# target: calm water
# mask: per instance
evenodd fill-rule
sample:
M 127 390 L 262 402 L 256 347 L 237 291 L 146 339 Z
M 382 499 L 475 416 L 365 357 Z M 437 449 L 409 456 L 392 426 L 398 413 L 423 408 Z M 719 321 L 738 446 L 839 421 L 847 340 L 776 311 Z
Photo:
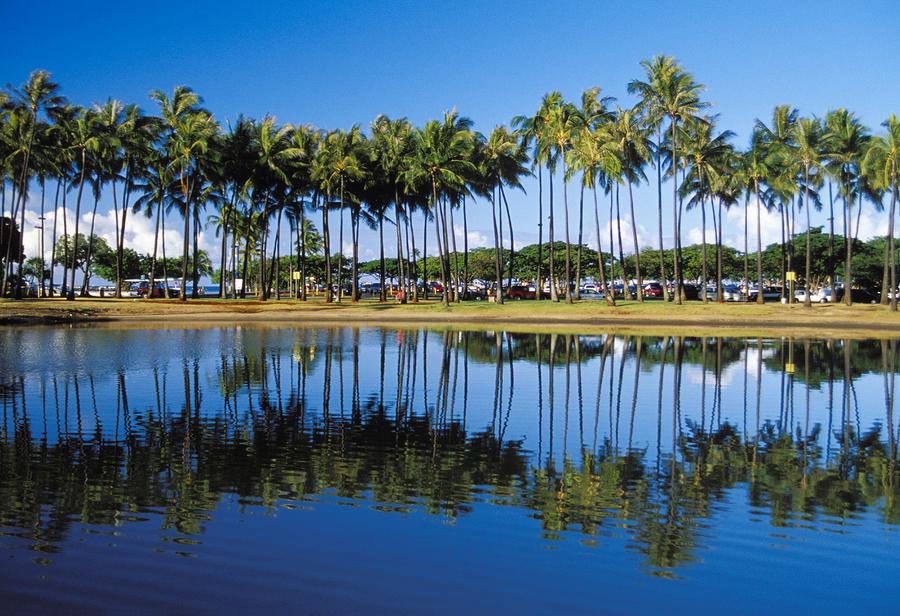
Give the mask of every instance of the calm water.
M 897 613 L 900 515 L 894 398 L 898 342 L 866 341 L 549 335 L 385 329 L 263 328 L 123 329 L 0 329 L 0 593 L 5 611 L 100 610 L 230 611 L 271 609 L 321 613 L 702 613 L 727 609 L 731 613 Z

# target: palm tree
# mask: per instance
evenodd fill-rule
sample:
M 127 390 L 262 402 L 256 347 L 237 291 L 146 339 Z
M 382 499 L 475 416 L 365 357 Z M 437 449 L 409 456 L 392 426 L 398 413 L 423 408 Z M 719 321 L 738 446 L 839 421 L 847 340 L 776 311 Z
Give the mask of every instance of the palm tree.
M 741 174 L 748 197 L 753 193 L 756 201 L 757 269 L 757 286 L 758 290 L 756 300 L 759 305 L 765 301 L 762 292 L 763 287 L 761 223 L 762 193 L 759 185 L 765 182 L 769 173 L 761 148 L 759 131 L 754 131 L 749 149 L 742 158 L 742 167 Z M 746 224 L 745 226 L 745 247 L 746 245 Z
M 701 292 L 704 303 L 708 302 L 706 287 L 708 281 L 707 264 L 706 217 L 706 205 L 708 199 L 712 208 L 716 190 L 722 181 L 726 171 L 731 149 L 728 142 L 734 134 L 730 131 L 724 131 L 715 135 L 715 118 L 706 118 L 685 123 L 684 127 L 685 154 L 689 167 L 682 189 L 683 194 L 693 193 L 693 197 L 689 200 L 688 207 L 700 206 L 702 219 L 702 287 Z M 721 283 L 717 294 L 721 297 Z
M 647 76 L 647 82 L 634 81 L 629 84 L 629 91 L 641 95 L 649 124 L 659 126 L 663 116 L 669 119 L 669 129 L 670 171 L 673 182 L 673 210 L 675 249 L 674 269 L 675 285 L 675 303 L 680 304 L 683 298 L 680 248 L 680 216 L 678 200 L 678 181 L 679 157 L 677 137 L 678 123 L 695 119 L 700 111 L 708 105 L 699 99 L 704 86 L 695 82 L 691 74 L 686 72 L 674 58 L 661 55 L 641 62 Z M 662 250 L 662 234 L 660 229 L 660 250 Z M 659 157 L 657 157 L 657 165 L 659 174 Z M 657 143 L 658 148 L 662 148 L 662 143 Z
M 845 239 L 844 288 L 844 302 L 848 305 L 852 304 L 850 289 L 852 281 L 852 257 L 853 231 L 850 216 L 853 203 L 858 200 L 858 215 L 861 210 L 863 193 L 861 165 L 868 142 L 870 138 L 867 130 L 856 116 L 844 109 L 839 109 L 829 114 L 827 119 L 828 167 L 837 179 L 839 191 L 843 204 L 843 234 Z
M 446 212 L 446 199 L 439 199 L 439 195 L 443 198 L 449 190 L 461 190 L 465 184 L 465 174 L 474 168 L 470 159 L 473 146 L 473 136 L 470 129 L 472 124 L 468 118 L 460 117 L 455 111 L 445 112 L 442 123 L 436 120 L 429 121 L 420 132 L 412 175 L 422 178 L 430 184 L 431 196 L 430 207 L 435 219 L 436 235 L 439 256 L 442 265 L 441 278 L 444 291 L 442 295 L 442 303 L 445 307 L 449 306 L 449 264 L 448 219 Z
M 377 165 L 387 182 L 392 186 L 396 237 L 396 245 L 399 285 L 403 291 L 400 296 L 401 303 L 407 303 L 408 286 L 405 281 L 409 280 L 410 272 L 406 271 L 400 221 L 407 220 L 409 215 L 401 198 L 404 175 L 408 172 L 415 150 L 414 131 L 412 125 L 405 118 L 394 120 L 382 115 L 376 118 L 372 124 L 373 148 L 376 154 Z
M 132 207 L 134 213 L 143 212 L 147 218 L 155 216 L 154 231 L 154 242 L 149 275 L 149 292 L 147 298 L 153 298 L 152 291 L 155 287 L 157 264 L 157 253 L 165 210 L 168 205 L 167 198 L 172 192 L 173 173 L 171 167 L 165 163 L 165 155 L 160 151 L 154 150 L 141 161 L 143 170 L 134 187 L 135 192 L 139 195 Z M 164 275 L 164 295 L 167 299 L 169 292 L 167 271 Z M 165 239 L 163 235 L 163 255 Z M 165 268 L 165 257 L 163 263 Z
M 198 158 L 206 153 L 210 141 L 218 130 L 211 115 L 198 107 L 201 101 L 199 96 L 187 86 L 177 86 L 173 91 L 172 96 L 168 97 L 160 90 L 152 90 L 149 97 L 159 105 L 163 124 L 167 133 L 164 143 L 167 163 L 172 166 L 181 194 L 184 221 L 182 267 L 180 301 L 186 301 L 186 288 L 190 241 L 190 224 L 192 207 L 200 179 L 198 175 Z
M 794 127 L 799 117 L 799 112 L 787 105 L 779 105 L 773 110 L 771 124 L 768 126 L 759 119 L 755 120 L 754 130 L 766 165 L 771 171 L 766 179 L 768 198 L 777 202 L 782 221 L 782 297 L 784 298 L 787 287 L 786 272 L 792 269 L 792 242 L 788 243 L 785 238 L 785 219 L 788 218 L 788 228 L 791 229 L 787 205 L 792 202 L 797 189 L 796 176 L 784 162 L 790 160 L 790 151 L 794 146 L 793 140 L 795 133 Z M 787 297 L 787 302 L 793 302 L 793 297 Z
M 339 194 L 340 231 L 339 236 L 338 269 L 338 301 L 340 304 L 343 288 L 342 272 L 343 250 L 343 213 L 345 206 L 345 187 L 347 180 L 357 180 L 362 178 L 364 174 L 364 168 L 362 162 L 365 152 L 365 139 L 358 125 L 354 125 L 349 131 L 334 131 L 328 134 L 325 140 L 324 147 L 327 152 L 328 165 L 326 170 L 329 180 L 329 185 L 337 187 Z M 353 302 L 358 300 L 357 281 L 353 280 Z
M 818 202 L 818 197 L 812 192 L 811 181 L 811 173 L 816 173 L 819 162 L 819 157 L 823 132 L 821 122 L 815 118 L 801 118 L 795 125 L 795 139 L 796 147 L 793 151 L 794 158 L 801 167 L 803 172 L 802 187 L 802 206 L 805 210 L 807 227 L 806 240 L 805 287 L 805 298 L 804 303 L 807 307 L 811 307 L 811 235 L 811 223 L 809 195 L 813 194 Z
M 607 126 L 601 126 L 592 130 L 585 126 L 580 129 L 573 143 L 571 168 L 582 171 L 582 184 L 593 192 L 594 210 L 597 241 L 598 266 L 605 298 L 609 305 L 615 305 L 614 293 L 611 287 L 607 285 L 605 266 L 605 258 L 603 253 L 598 209 L 597 184 L 603 180 L 607 183 L 611 182 L 610 178 L 616 176 L 620 173 L 622 163 L 615 144 L 612 139 Z
M 647 179 L 643 169 L 644 164 L 650 159 L 653 145 L 639 115 L 637 109 L 624 109 L 618 108 L 611 126 L 611 134 L 621 159 L 621 172 L 617 176 L 624 179 L 628 189 L 632 235 L 635 259 L 635 268 L 637 300 L 643 303 L 643 282 L 640 261 L 640 249 L 638 241 L 637 226 L 634 207 L 633 184 Z
M 548 126 L 549 138 L 556 150 L 556 156 L 562 163 L 562 179 L 566 251 L 565 258 L 566 275 L 565 290 L 565 303 L 569 304 L 573 302 L 572 291 L 571 247 L 569 233 L 569 217 L 567 195 L 567 181 L 568 177 L 566 155 L 571 146 L 572 136 L 578 125 L 577 111 L 572 104 L 562 103 L 553 107 L 549 111 L 547 122 Z
M 19 231 L 24 234 L 25 211 L 30 160 L 37 130 L 39 111 L 50 113 L 64 103 L 64 99 L 57 93 L 59 88 L 48 71 L 37 70 L 32 72 L 23 87 L 12 90 L 12 103 L 29 114 L 27 144 L 24 152 L 20 174 L 18 193 L 19 203 L 17 207 L 20 218 Z M 21 281 L 24 262 L 24 252 L 20 252 L 18 260 L 18 277 Z M 21 284 L 16 284 L 15 299 L 21 299 L 22 294 Z M 5 274 L 0 289 L 5 289 L 6 283 Z
M 480 163 L 480 171 L 486 185 L 490 191 L 495 248 L 496 299 L 498 303 L 503 303 L 502 258 L 502 245 L 500 233 L 498 229 L 497 210 L 501 200 L 506 204 L 507 216 L 510 215 L 507 201 L 505 195 L 504 185 L 514 188 L 522 188 L 520 178 L 529 173 L 526 166 L 528 160 L 525 143 L 505 126 L 498 126 L 492 131 L 483 148 Z
M 900 187 L 900 119 L 892 113 L 882 125 L 888 130 L 885 135 L 876 137 L 870 140 L 863 162 L 863 172 L 872 178 L 871 183 L 884 190 L 890 191 L 891 196 L 889 212 L 888 233 L 885 251 L 890 275 L 890 306 L 892 311 L 897 311 L 897 285 L 894 230 L 897 204 Z M 882 302 L 887 292 L 887 285 L 883 285 Z
M 80 218 L 81 199 L 90 164 L 88 153 L 95 154 L 100 149 L 100 138 L 96 129 L 97 119 L 91 111 L 85 110 L 80 110 L 69 127 L 67 139 L 70 149 L 75 152 L 75 163 L 78 174 L 78 190 L 76 199 L 75 218 L 75 226 L 73 238 L 73 248 L 71 257 L 70 280 L 68 289 L 67 300 L 74 301 L 75 297 L 75 278 L 78 250 L 78 230 Z
M 269 220 L 277 209 L 278 215 L 276 229 L 280 231 L 280 224 L 283 201 L 272 203 L 272 198 L 281 194 L 289 182 L 288 175 L 291 171 L 290 167 L 292 159 L 301 155 L 301 151 L 291 145 L 289 138 L 291 126 L 278 126 L 275 118 L 267 115 L 262 121 L 255 124 L 253 132 L 253 148 L 256 154 L 255 168 L 252 175 L 252 182 L 262 216 L 261 221 L 262 225 L 258 277 L 257 299 L 268 300 L 271 277 L 266 274 L 266 253 L 269 236 Z

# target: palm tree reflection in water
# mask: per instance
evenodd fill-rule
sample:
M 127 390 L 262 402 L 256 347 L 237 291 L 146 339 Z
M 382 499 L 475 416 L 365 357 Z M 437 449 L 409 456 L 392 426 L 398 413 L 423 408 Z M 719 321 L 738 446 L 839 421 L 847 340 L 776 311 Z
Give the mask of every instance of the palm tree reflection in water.
M 129 395 L 133 365 L 118 365 L 111 381 L 88 367 L 43 374 L 1 373 L 0 506 L 4 524 L 48 557 L 76 524 L 147 523 L 146 509 L 162 511 L 163 525 L 187 536 L 204 534 L 223 498 L 236 496 L 244 505 L 292 508 L 307 500 L 352 499 L 382 511 L 438 515 L 453 521 L 488 505 L 533 517 L 544 541 L 574 534 L 599 547 L 601 537 L 624 534 L 652 573 L 671 577 L 702 548 L 704 522 L 735 492 L 775 527 L 874 509 L 887 524 L 898 524 L 896 440 L 893 404 L 898 341 L 788 340 L 629 336 L 584 336 L 465 331 L 304 329 L 241 331 L 237 345 L 225 346 L 213 360 L 197 351 L 174 362 L 152 363 L 138 396 Z M 864 433 L 854 384 L 867 375 L 877 375 L 885 406 Z M 840 421 L 832 420 L 835 381 L 842 389 Z M 804 392 L 802 418 L 793 405 L 797 386 Z M 708 409 L 707 375 L 715 381 Z

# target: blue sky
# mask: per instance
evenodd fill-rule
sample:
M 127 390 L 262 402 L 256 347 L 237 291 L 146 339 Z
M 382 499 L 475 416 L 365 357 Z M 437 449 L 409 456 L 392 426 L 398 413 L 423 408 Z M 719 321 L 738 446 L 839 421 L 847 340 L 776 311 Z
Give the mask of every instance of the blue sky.
M 821 114 L 840 105 L 855 111 L 874 130 L 889 113 L 900 111 L 900 80 L 893 59 L 900 56 L 900 7 L 890 2 L 603 2 L 257 2 L 80 3 L 6 1 L 0 7 L 4 35 L 0 40 L 0 82 L 19 84 L 37 67 L 52 71 L 71 100 L 84 105 L 112 96 L 154 110 L 147 98 L 148 90 L 188 83 L 204 97 L 206 106 L 223 122 L 242 112 L 254 118 L 273 113 L 282 122 L 310 123 L 327 128 L 367 125 L 378 113 L 407 117 L 419 124 L 453 107 L 474 120 L 478 129 L 485 133 L 517 114 L 534 112 L 543 93 L 557 89 L 573 101 L 587 88 L 598 84 L 624 106 L 635 102 L 625 93 L 628 81 L 641 75 L 639 61 L 658 53 L 672 54 L 707 87 L 705 94 L 723 127 L 737 132 L 736 144 L 744 145 L 755 117 L 766 118 L 776 104 L 790 103 L 805 113 Z M 516 241 L 535 241 L 536 182 L 528 182 L 528 195 L 516 195 L 510 205 L 522 213 Z M 655 191 L 644 189 L 635 194 L 642 239 L 655 237 Z M 471 214 L 473 233 L 488 236 L 489 216 Z M 865 219 L 862 233 L 875 232 L 882 220 L 874 215 Z M 743 233 L 737 226 L 725 235 L 730 241 Z M 134 230 L 137 245 L 142 229 Z

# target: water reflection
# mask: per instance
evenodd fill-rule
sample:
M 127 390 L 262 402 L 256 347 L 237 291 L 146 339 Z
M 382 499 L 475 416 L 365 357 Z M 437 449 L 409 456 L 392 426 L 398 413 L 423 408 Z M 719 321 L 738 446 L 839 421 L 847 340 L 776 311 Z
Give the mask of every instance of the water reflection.
M 533 540 L 551 545 L 569 536 L 598 551 L 613 545 L 637 555 L 637 570 L 677 578 L 686 564 L 703 560 L 705 547 L 717 539 L 711 520 L 726 510 L 743 522 L 762 521 L 772 528 L 848 526 L 869 512 L 889 526 L 899 523 L 896 432 L 893 414 L 897 341 L 755 339 L 574 335 L 379 329 L 227 329 L 166 332 L 75 330 L 61 347 L 54 330 L 9 330 L 0 337 L 2 429 L 0 444 L 0 543 L 40 555 L 33 561 L 50 566 L 60 551 L 79 549 L 67 540 L 77 527 L 159 524 L 161 542 L 176 542 L 178 552 L 189 555 L 223 511 L 222 502 L 233 497 L 241 508 L 300 509 L 311 503 L 355 504 L 391 514 L 439 516 L 446 522 L 478 517 L 482 505 L 533 519 Z

